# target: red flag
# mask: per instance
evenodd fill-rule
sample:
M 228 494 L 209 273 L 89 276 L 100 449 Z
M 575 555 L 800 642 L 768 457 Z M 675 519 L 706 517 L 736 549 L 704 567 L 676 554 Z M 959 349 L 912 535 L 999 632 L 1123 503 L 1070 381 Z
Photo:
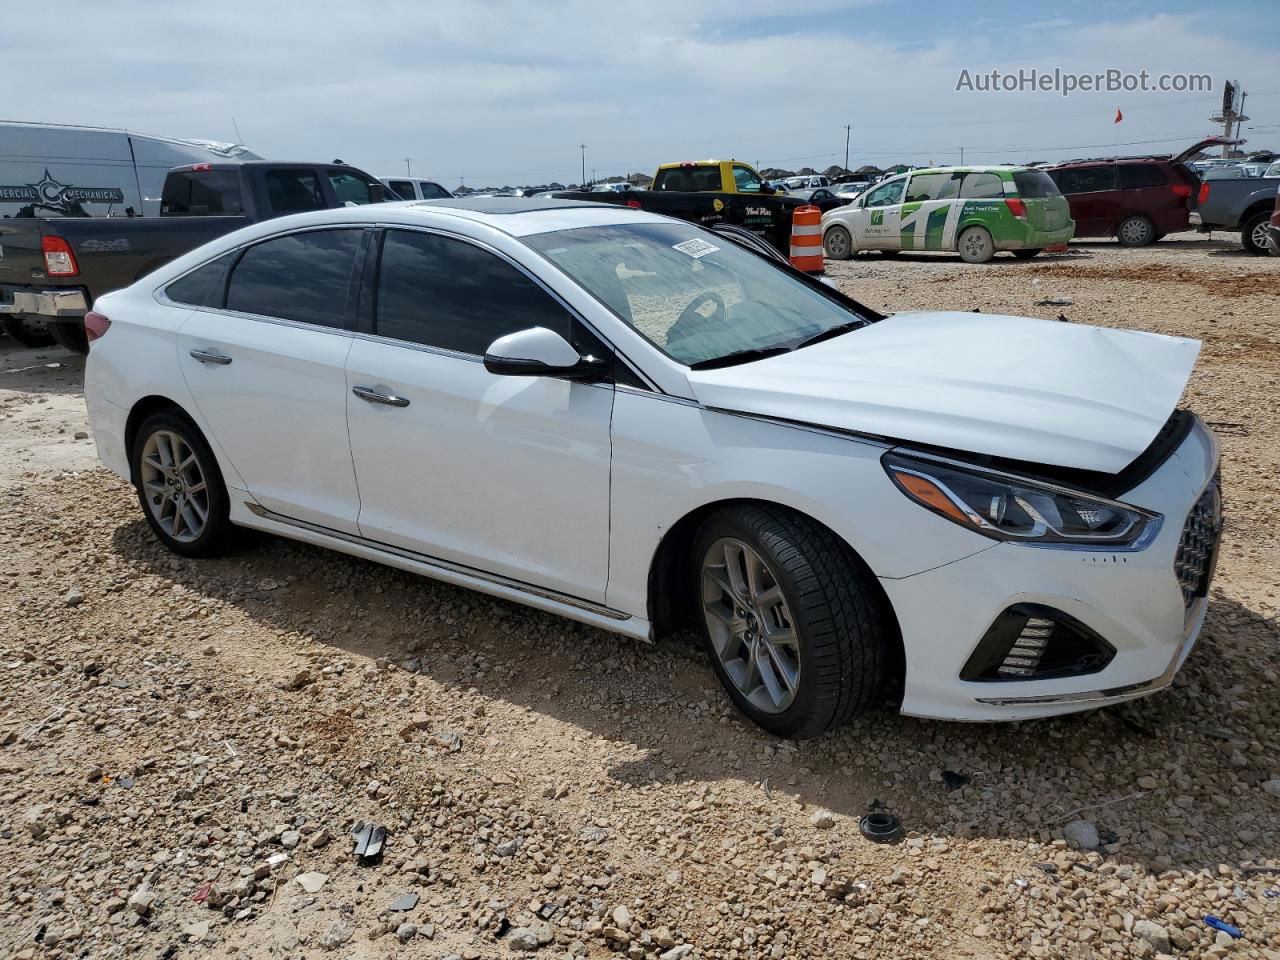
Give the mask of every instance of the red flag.
M 1123 114 L 1118 106 L 1115 117 L 1113 123 L 1120 123 L 1123 119 Z

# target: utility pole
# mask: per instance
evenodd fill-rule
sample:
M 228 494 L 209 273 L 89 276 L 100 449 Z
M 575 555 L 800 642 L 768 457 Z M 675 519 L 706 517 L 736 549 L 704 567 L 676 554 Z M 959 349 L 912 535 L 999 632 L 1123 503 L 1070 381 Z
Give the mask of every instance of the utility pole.
M 411 177 L 411 169 L 410 165 L 412 157 L 405 157 L 404 160 L 406 164 L 406 175 Z
M 1228 81 L 1224 86 L 1221 112 L 1210 118 L 1212 122 L 1223 124 L 1223 131 L 1225 139 L 1232 139 L 1233 135 L 1238 138 L 1244 121 L 1249 119 L 1243 112 L 1244 101 L 1247 94 L 1240 88 L 1239 83 Z M 1224 143 L 1222 147 L 1222 158 L 1228 159 L 1233 145 Z
M 849 151 L 850 145 L 851 125 L 845 125 L 846 135 L 846 143 L 844 167 L 845 173 L 849 172 Z
M 586 182 L 585 153 L 587 145 L 585 144 L 580 144 L 581 157 L 582 163 L 581 181 L 584 186 Z
M 960 146 L 959 150 L 960 152 L 960 165 L 963 166 L 964 164 L 964 150 L 965 150 L 964 146 Z

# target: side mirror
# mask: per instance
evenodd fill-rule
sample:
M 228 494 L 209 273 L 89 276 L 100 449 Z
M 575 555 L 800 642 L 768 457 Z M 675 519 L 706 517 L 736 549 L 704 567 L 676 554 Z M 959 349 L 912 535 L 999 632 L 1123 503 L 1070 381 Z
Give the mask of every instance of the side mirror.
M 566 377 L 573 380 L 592 381 L 603 379 L 609 366 L 606 360 L 592 356 L 583 356 L 559 334 L 547 328 L 534 327 L 500 337 L 490 345 L 483 359 L 486 370 L 496 375 Z
M 369 185 L 369 197 L 371 203 L 380 203 L 387 200 L 387 189 L 382 183 L 373 183 Z

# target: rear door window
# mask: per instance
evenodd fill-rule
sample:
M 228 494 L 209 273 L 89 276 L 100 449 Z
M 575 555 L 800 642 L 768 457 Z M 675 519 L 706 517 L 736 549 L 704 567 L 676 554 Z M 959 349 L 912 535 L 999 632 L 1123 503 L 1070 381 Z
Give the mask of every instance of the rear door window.
M 417 198 L 412 181 L 398 180 L 389 180 L 388 185 L 401 199 L 408 200 L 418 199 Z
M 228 287 L 226 307 L 230 310 L 334 328 L 344 328 L 362 228 L 335 229 L 307 231 L 267 240 L 248 248 L 233 269 Z
M 654 182 L 654 190 L 685 192 L 697 192 L 720 191 L 721 187 L 720 170 L 718 166 L 702 167 L 683 167 L 660 170 Z
M 945 200 L 955 198 L 958 194 L 962 175 L 947 173 L 932 173 L 913 176 L 906 192 L 905 202 L 919 202 L 935 200 Z
M 1061 169 L 1049 172 L 1050 177 L 1055 181 L 1061 193 L 1068 195 L 1083 193 L 1108 191 L 1116 189 L 1116 178 L 1115 165 L 1109 163 L 1088 167 L 1078 167 Z
M 268 169 L 264 174 L 264 180 L 272 213 L 280 214 L 300 212 L 327 208 L 319 178 L 314 170 L 297 168 Z
M 1118 164 L 1118 182 L 1121 189 L 1138 189 L 1142 188 L 1166 186 L 1167 180 L 1162 170 L 1157 164 L 1135 163 Z
M 240 215 L 243 211 L 240 173 L 235 170 L 208 170 L 204 171 L 180 171 L 169 173 L 166 177 L 162 193 L 161 210 L 162 215 L 198 216 L 203 215 Z
M 165 288 L 164 295 L 174 302 L 187 305 L 219 308 L 223 306 L 225 296 L 227 271 L 240 251 L 233 251 L 203 265 L 172 282 Z
M 381 336 L 479 356 L 499 337 L 541 325 L 571 339 L 571 319 L 565 308 L 530 278 L 494 254 L 463 241 L 424 232 L 388 230 L 383 240 L 375 312 L 375 332 Z
M 961 198 L 970 199 L 998 199 L 1004 197 L 1003 181 L 995 173 L 966 173 L 964 177 L 959 194 Z

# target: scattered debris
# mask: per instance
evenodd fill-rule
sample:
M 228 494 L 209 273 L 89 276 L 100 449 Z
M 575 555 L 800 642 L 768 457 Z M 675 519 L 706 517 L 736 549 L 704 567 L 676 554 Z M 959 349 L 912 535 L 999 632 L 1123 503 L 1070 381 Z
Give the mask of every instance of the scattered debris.
M 420 898 L 418 893 L 410 891 L 395 898 L 387 909 L 393 912 L 405 912 L 413 910 L 419 902 Z
M 317 893 L 326 884 L 329 879 L 328 875 L 318 872 L 310 871 L 296 875 L 293 879 L 306 893 L 311 894 Z
M 905 833 L 902 825 L 896 816 L 883 812 L 874 812 L 863 816 L 859 823 L 860 831 L 865 838 L 876 843 L 892 843 L 901 839 Z
M 1234 939 L 1238 939 L 1243 936 L 1242 931 L 1237 927 L 1228 923 L 1213 915 L 1205 915 L 1203 921 L 1207 926 L 1225 933 Z
M 352 830 L 351 835 L 354 842 L 352 853 L 361 859 L 370 860 L 377 857 L 381 853 L 386 835 L 386 827 L 359 821 Z
M 1034 305 L 1039 306 L 1068 306 L 1073 305 L 1074 301 L 1070 297 L 1057 296 L 1040 299 L 1036 301 Z
M 1077 819 L 1067 824 L 1063 829 L 1063 835 L 1066 840 L 1080 850 L 1089 851 L 1096 850 L 1101 844 L 1099 833 L 1095 825 L 1088 821 L 1081 819 Z

